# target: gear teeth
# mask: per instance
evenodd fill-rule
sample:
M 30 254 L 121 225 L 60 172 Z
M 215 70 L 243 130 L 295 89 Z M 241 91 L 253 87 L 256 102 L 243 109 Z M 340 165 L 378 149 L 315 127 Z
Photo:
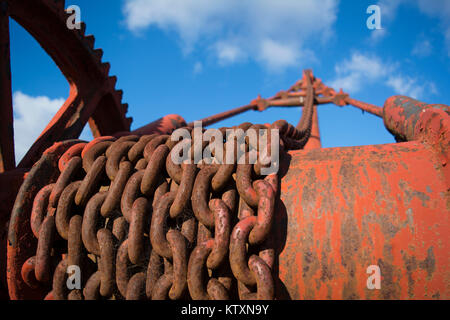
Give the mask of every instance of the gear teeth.
M 109 77 L 108 78 L 108 82 L 110 83 L 110 87 L 113 88 L 115 88 L 116 82 L 117 84 L 117 77 L 115 76 L 111 76 Z
M 102 65 L 101 65 L 104 72 L 105 77 L 107 77 L 109 73 L 111 65 L 110 67 L 110 65 L 107 61 L 106 63 L 102 63 Z
M 83 21 L 82 23 L 81 21 L 80 26 L 79 32 L 80 36 L 84 36 L 86 31 L 86 25 Z
M 119 101 L 122 101 L 123 94 L 123 90 L 117 90 L 116 89 L 115 94 Z
M 47 1 L 43 1 L 48 8 L 53 11 L 60 15 L 64 16 L 64 15 L 68 13 L 65 10 L 65 0 L 45 0 Z
M 106 62 L 102 63 L 103 54 L 103 50 L 99 48 L 95 49 L 95 37 L 92 35 L 86 35 L 87 26 L 84 22 L 80 22 L 80 27 L 72 32 L 67 32 L 66 23 L 68 18 L 73 14 L 66 11 L 66 5 L 70 7 L 71 3 L 64 0 L 24 0 L 20 2 L 42 2 L 43 9 L 50 10 L 49 14 L 56 15 L 57 19 L 61 20 L 59 25 L 62 26 L 69 37 L 75 36 L 75 39 L 70 38 L 72 48 L 76 44 L 83 53 L 89 55 L 89 66 L 95 70 L 97 85 L 103 85 L 102 90 L 104 90 L 103 95 L 107 95 L 112 98 L 111 105 L 107 107 L 114 112 L 112 112 L 113 117 L 120 117 L 121 126 L 117 126 L 118 130 L 129 129 L 133 118 L 127 118 L 126 114 L 128 110 L 128 104 L 122 104 L 123 90 L 114 90 L 117 82 L 117 77 L 113 76 L 109 76 L 111 65 Z M 101 78 L 97 80 L 97 75 Z M 8 0 L 8 2 L 14 0 Z
M 94 49 L 95 39 L 96 38 L 92 35 L 89 35 L 85 37 L 85 41 L 90 48 L 93 49 Z
M 65 11 L 65 0 L 54 0 L 54 2 L 57 8 L 61 10 Z
M 95 49 L 93 52 L 94 57 L 96 58 L 98 62 L 101 62 L 101 60 L 103 56 L 103 50 L 101 49 Z
M 133 118 L 131 117 L 129 117 L 125 119 L 128 127 L 129 129 L 131 126 L 131 122 L 132 124 Z

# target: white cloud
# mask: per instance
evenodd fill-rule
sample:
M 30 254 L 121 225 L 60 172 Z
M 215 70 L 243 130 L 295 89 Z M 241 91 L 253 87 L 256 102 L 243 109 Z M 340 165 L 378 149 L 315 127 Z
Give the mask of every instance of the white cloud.
M 231 42 L 232 41 L 220 41 L 214 44 L 214 50 L 220 65 L 225 65 L 232 64 L 239 61 L 246 59 L 246 55 L 241 49 L 239 45 Z
M 377 29 L 371 30 L 370 35 L 370 40 L 372 44 L 375 44 L 385 37 L 385 36 L 389 34 L 386 27 L 394 20 L 398 7 L 406 0 L 381 0 L 376 4 L 380 7 L 381 27 L 383 29 Z
M 443 32 L 446 43 L 448 56 L 450 57 L 450 1 L 446 0 L 417 0 L 419 8 L 422 12 L 430 16 L 439 18 Z
M 201 62 L 197 62 L 194 64 L 193 73 L 196 74 L 200 74 L 203 70 L 203 64 Z
M 273 71 L 282 70 L 288 67 L 297 65 L 301 51 L 297 49 L 293 46 L 288 44 L 284 44 L 274 41 L 270 39 L 266 39 L 261 44 L 261 50 L 259 50 L 258 59 L 266 65 L 269 70 Z
M 447 46 L 447 52 L 450 57 L 450 1 L 446 0 L 380 0 L 378 4 L 381 10 L 381 19 L 383 28 L 394 20 L 396 17 L 398 9 L 401 5 L 414 5 L 423 13 L 431 17 L 440 19 L 441 27 Z M 374 41 L 385 36 L 386 32 L 376 34 L 372 33 L 371 37 Z
M 411 54 L 420 57 L 425 57 L 429 56 L 432 52 L 432 46 L 429 40 L 423 39 L 419 39 L 414 46 Z
M 270 70 L 277 70 L 289 67 L 299 63 L 299 57 L 310 59 L 311 55 L 305 43 L 309 40 L 314 40 L 314 45 L 329 38 L 333 34 L 332 27 L 336 19 L 338 0 L 326 0 L 322 1 L 308 0 L 249 0 L 245 1 L 234 0 L 125 0 L 124 11 L 127 26 L 130 31 L 139 32 L 149 27 L 154 26 L 166 31 L 177 32 L 182 42 L 184 51 L 189 52 L 199 47 L 209 48 L 221 65 L 244 61 L 250 57 Z
M 390 23 L 391 22 L 395 19 L 397 11 L 400 5 L 407 2 L 406 0 L 380 0 L 377 5 L 381 6 L 380 7 L 382 22 L 386 23 Z
M 434 83 L 427 82 L 419 84 L 418 79 L 406 76 L 390 76 L 387 81 L 386 84 L 390 87 L 397 93 L 403 95 L 409 96 L 416 99 L 421 99 L 425 95 L 430 93 L 433 94 L 437 94 L 437 90 Z
M 57 112 L 66 100 L 62 98 L 54 99 L 44 96 L 33 97 L 16 90 L 13 95 L 14 125 L 15 153 L 16 163 L 20 161 Z M 92 135 L 87 124 L 79 139 L 86 140 L 92 140 Z
M 44 96 L 32 97 L 18 91 L 13 94 L 14 126 L 15 154 L 17 163 L 21 160 L 30 147 L 63 104 L 66 99 L 51 99 Z
M 410 77 L 393 76 L 388 78 L 387 85 L 394 89 L 394 91 L 402 95 L 406 95 L 414 98 L 418 98 L 422 96 L 426 87 L 422 85 L 417 84 L 417 80 Z
M 421 11 L 431 16 L 438 16 L 443 18 L 447 18 L 450 17 L 450 4 L 448 0 L 417 0 L 418 6 Z M 450 21 L 447 21 L 447 23 L 450 23 Z
M 350 60 L 345 60 L 341 63 L 336 65 L 335 68 L 337 78 L 330 83 L 332 87 L 338 90 L 341 88 L 350 92 L 355 93 L 359 91 L 365 83 L 367 84 L 386 76 L 386 75 L 394 67 L 383 62 L 377 57 L 373 55 L 371 56 L 362 54 L 357 52 L 353 54 Z
M 406 95 L 415 98 L 420 99 L 431 94 L 437 94 L 437 90 L 434 83 L 426 81 L 421 81 L 417 78 L 409 76 L 404 76 L 399 70 L 399 65 L 383 61 L 379 57 L 372 55 L 366 55 L 356 52 L 351 57 L 349 60 L 345 60 L 335 66 L 337 77 L 330 84 L 334 89 L 338 90 L 341 88 L 349 93 L 353 94 L 361 90 L 364 86 L 369 87 L 377 84 L 381 84 L 390 88 L 397 94 Z
M 370 44 L 375 44 L 377 43 L 387 35 L 388 33 L 385 28 L 381 28 L 383 29 L 374 29 L 370 31 Z
M 213 34 L 217 29 L 221 27 L 221 21 L 216 18 L 221 14 L 230 14 L 231 7 L 226 4 L 219 1 L 199 0 L 125 0 L 125 4 L 123 9 L 126 19 L 126 23 L 129 30 L 134 31 L 140 31 L 152 25 L 164 30 L 177 32 L 183 41 L 186 50 L 190 51 L 193 44 L 198 40 L 199 36 L 205 36 L 209 34 Z
M 359 74 L 371 78 L 369 79 L 374 79 L 386 74 L 387 71 L 384 64 L 378 57 L 374 56 L 370 56 L 359 53 L 354 53 L 351 58 L 351 60 L 346 60 L 341 64 L 336 66 L 335 70 L 337 74 L 340 74 L 348 72 Z

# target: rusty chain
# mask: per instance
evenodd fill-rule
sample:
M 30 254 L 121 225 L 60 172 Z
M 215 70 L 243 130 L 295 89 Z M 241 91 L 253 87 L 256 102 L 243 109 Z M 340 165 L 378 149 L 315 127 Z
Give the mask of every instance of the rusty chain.
M 178 143 L 187 143 L 192 145 L 192 141 L 173 142 L 168 135 L 151 134 L 142 136 L 100 137 L 88 143 L 82 142 L 70 147 L 59 160 L 59 178 L 39 191 L 34 200 L 30 221 L 32 231 L 38 242 L 36 254 L 25 262 L 22 269 L 22 278 L 31 288 L 50 287 L 47 299 L 173 299 L 273 299 L 275 295 L 273 268 L 275 257 L 271 233 L 278 190 L 278 175 L 274 173 L 264 177 L 260 175 L 262 165 L 244 163 L 226 164 L 175 164 L 170 156 Z M 281 151 L 301 148 L 302 133 L 283 119 L 270 125 L 253 125 L 247 122 L 237 127 L 244 130 L 266 128 L 279 130 Z M 69 290 L 66 284 L 68 278 L 67 267 L 80 266 L 82 289 Z M 251 146 L 247 140 L 245 157 Z M 209 147 L 208 143 L 203 143 L 201 151 Z M 230 148 L 228 139 L 224 145 Z

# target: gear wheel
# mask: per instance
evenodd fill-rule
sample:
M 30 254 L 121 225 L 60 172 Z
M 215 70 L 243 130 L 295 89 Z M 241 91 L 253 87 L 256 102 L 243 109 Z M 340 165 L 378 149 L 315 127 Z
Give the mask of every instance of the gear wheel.
M 81 22 L 81 28 L 70 30 L 66 24 L 70 14 L 65 11 L 65 0 L 0 0 L 2 11 L 17 22 L 34 37 L 53 60 L 69 82 L 70 90 L 69 96 L 61 108 L 34 143 L 18 166 L 20 168 L 30 168 L 40 157 L 43 152 L 55 142 L 70 139 L 77 138 L 88 121 L 94 136 L 95 137 L 129 130 L 132 119 L 126 117 L 128 105 L 122 103 L 122 90 L 115 90 L 117 78 L 109 75 L 110 64 L 102 61 L 103 51 L 94 47 L 95 37 L 91 35 L 85 35 L 86 25 Z M 1 54 L 7 54 L 9 59 L 9 52 Z

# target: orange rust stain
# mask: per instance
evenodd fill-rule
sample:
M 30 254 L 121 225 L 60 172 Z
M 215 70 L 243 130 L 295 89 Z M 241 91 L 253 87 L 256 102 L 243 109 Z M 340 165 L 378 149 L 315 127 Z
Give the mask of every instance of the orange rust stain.
M 448 197 L 446 180 L 436 169 L 436 157 L 420 142 L 408 142 L 389 145 L 325 149 L 291 152 L 290 167 L 282 178 L 281 189 L 281 199 L 286 205 L 288 224 L 286 244 L 280 256 L 280 278 L 289 290 L 294 290 L 292 296 L 320 299 L 399 299 L 449 297 L 445 287 L 449 277 L 446 267 L 448 263 L 449 226 L 446 212 L 442 212 Z M 382 290 L 368 290 L 366 286 L 366 268 L 371 264 L 379 265 L 382 273 Z M 295 256 L 294 262 L 289 256 Z

